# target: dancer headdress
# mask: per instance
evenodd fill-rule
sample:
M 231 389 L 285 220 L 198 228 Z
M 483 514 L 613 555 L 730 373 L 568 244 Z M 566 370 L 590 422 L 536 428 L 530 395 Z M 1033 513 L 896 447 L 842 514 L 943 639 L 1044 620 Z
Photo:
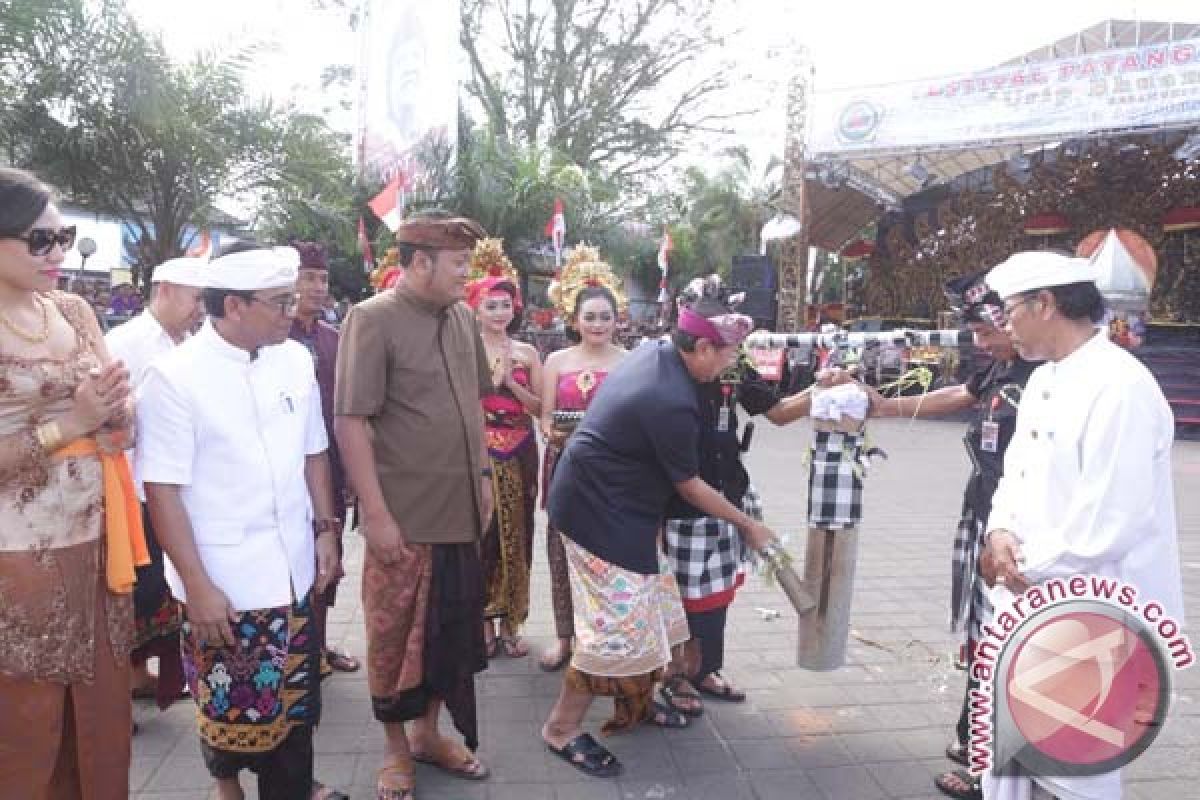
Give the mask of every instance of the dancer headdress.
M 548 295 L 563 319 L 569 319 L 576 309 L 576 304 L 579 293 L 588 287 L 600 287 L 610 290 L 617 302 L 617 312 L 624 312 L 627 307 L 627 301 L 620 289 L 619 282 L 610 265 L 603 261 L 597 249 L 589 246 L 577 245 L 572 251 L 558 278 L 549 288 Z
M 476 309 L 486 296 L 495 291 L 504 291 L 512 296 L 515 312 L 519 315 L 522 307 L 519 274 L 503 251 L 503 240 L 498 238 L 484 238 L 477 242 L 471 256 L 469 271 L 470 280 L 466 289 L 466 303 Z

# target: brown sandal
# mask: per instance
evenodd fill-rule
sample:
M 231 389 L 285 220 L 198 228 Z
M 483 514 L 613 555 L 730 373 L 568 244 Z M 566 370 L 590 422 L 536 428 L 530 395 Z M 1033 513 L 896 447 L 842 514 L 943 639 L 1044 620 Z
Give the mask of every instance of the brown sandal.
M 376 794 L 376 800 L 415 800 L 415 776 L 413 772 L 409 771 L 398 765 L 384 766 L 377 771 Z
M 431 752 L 412 752 L 414 761 L 436 767 L 450 775 L 467 780 L 480 781 L 489 777 L 490 771 L 465 745 L 457 744 L 443 738 L 437 749 Z
M 530 651 L 528 646 L 519 636 L 513 635 L 499 635 L 496 640 L 507 658 L 523 658 L 528 656 Z

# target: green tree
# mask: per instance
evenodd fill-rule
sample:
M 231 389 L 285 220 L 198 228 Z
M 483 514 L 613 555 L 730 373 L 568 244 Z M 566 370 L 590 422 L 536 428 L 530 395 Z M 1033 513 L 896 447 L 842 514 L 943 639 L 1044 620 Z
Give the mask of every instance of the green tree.
M 154 265 L 183 252 L 189 230 L 201 229 L 218 216 L 217 201 L 231 201 L 256 208 L 276 195 L 304 191 L 317 195 L 341 178 L 347 143 L 330 132 L 323 120 L 269 100 L 248 100 L 244 78 L 256 47 L 246 46 L 225 54 L 205 53 L 182 65 L 170 61 L 159 39 L 143 32 L 120 0 L 92 4 L 73 0 L 50 0 L 62 9 L 54 25 L 43 25 L 21 36 L 23 51 L 8 58 L 5 73 L 21 72 L 38 90 L 24 92 L 5 112 L 21 124 L 7 130 L 10 160 L 35 171 L 57 185 L 69 198 L 94 210 L 113 214 L 136 232 L 138 242 L 132 254 L 136 273 L 146 282 Z
M 614 180 L 652 172 L 676 157 L 696 134 L 722 131 L 737 111 L 720 110 L 713 101 L 729 87 L 729 68 L 722 65 L 708 68 L 705 56 L 718 51 L 723 42 L 710 28 L 717 0 L 462 0 L 462 42 L 472 70 L 466 89 L 482 109 L 489 128 L 499 138 L 529 146 L 546 146 L 584 168 L 602 167 Z

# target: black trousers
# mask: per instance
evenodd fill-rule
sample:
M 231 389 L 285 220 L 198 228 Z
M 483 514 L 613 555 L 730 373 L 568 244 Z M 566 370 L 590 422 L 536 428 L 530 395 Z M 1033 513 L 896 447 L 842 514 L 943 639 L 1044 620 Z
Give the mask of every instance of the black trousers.
M 693 678 L 694 682 L 701 682 L 711 674 L 719 672 L 723 665 L 725 631 L 728 606 L 701 612 L 687 612 L 686 616 L 692 638 L 699 642 L 700 656 L 700 666 Z
M 313 726 L 303 725 L 294 728 L 279 746 L 273 750 L 261 753 L 242 753 L 215 749 L 201 741 L 204 761 L 211 775 L 218 779 L 236 778 L 241 770 L 247 769 L 256 774 L 259 800 L 305 800 L 311 795 L 314 778 Z

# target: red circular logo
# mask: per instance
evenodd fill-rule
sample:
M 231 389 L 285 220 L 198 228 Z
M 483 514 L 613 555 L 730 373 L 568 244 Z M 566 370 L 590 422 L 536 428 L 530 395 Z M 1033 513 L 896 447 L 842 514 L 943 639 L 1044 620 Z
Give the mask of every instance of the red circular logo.
M 1063 613 L 1045 615 L 1019 643 L 1003 675 L 1011 721 L 1026 743 L 1044 759 L 1072 770 L 1113 769 L 1131 760 L 1143 751 L 1157 734 L 1167 707 L 1166 675 L 1159 654 L 1141 626 L 1105 613 L 1063 609 Z

